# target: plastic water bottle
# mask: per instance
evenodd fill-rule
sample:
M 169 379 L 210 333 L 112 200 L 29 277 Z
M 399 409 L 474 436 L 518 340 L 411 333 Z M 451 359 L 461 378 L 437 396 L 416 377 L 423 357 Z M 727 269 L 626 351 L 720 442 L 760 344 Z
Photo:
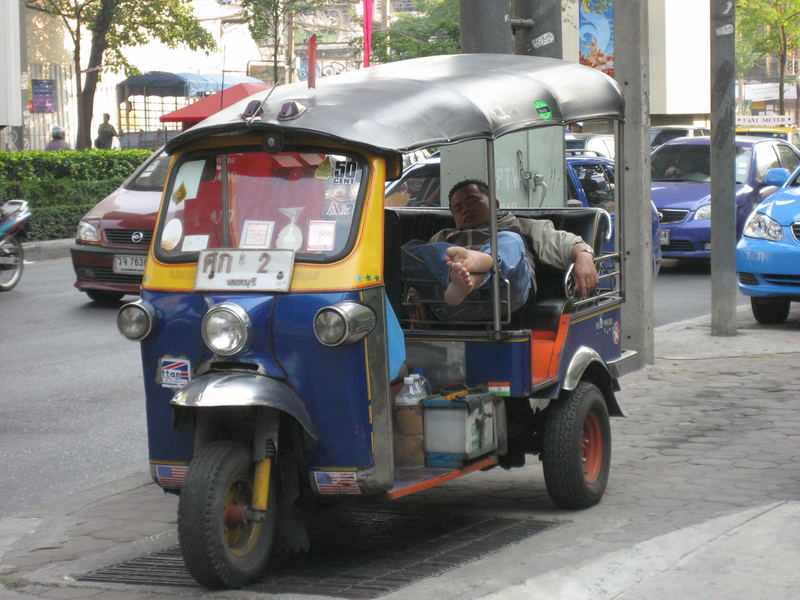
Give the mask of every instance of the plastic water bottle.
M 417 374 L 413 374 L 405 377 L 403 386 L 396 396 L 394 401 L 398 405 L 417 405 L 428 395 L 424 389 L 421 377 Z
M 422 383 L 423 388 L 427 396 L 432 395 L 432 388 L 429 380 L 425 377 L 423 368 L 418 368 L 414 370 L 414 375 L 418 375 Z

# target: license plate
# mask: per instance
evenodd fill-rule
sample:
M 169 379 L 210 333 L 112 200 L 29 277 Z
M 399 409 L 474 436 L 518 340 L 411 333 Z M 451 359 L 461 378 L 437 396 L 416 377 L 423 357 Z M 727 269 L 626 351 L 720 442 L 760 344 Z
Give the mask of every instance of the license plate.
M 218 250 L 204 250 L 199 253 L 195 285 L 195 290 L 211 291 L 224 290 L 247 291 L 288 291 L 293 271 L 294 255 L 293 250 L 235 249 L 220 249 Z
M 142 255 L 114 255 L 113 272 L 120 274 L 143 274 L 146 260 L 146 256 Z
M 662 229 L 659 230 L 660 244 L 662 246 L 668 246 L 670 242 L 670 230 Z

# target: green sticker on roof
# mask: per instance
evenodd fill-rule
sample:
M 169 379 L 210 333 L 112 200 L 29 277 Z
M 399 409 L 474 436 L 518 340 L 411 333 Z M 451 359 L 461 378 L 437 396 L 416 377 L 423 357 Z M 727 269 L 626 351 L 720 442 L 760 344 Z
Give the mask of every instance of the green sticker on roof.
M 539 116 L 540 117 L 545 120 L 549 120 L 552 119 L 553 114 L 551 109 L 547 102 L 540 100 L 534 101 L 534 108 Z

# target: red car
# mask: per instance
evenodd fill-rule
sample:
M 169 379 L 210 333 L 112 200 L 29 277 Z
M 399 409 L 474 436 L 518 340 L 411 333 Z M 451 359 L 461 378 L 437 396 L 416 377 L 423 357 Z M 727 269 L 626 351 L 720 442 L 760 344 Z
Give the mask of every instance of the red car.
M 74 286 L 85 293 L 95 302 L 105 304 L 116 303 L 126 294 L 139 294 L 146 257 L 154 228 L 159 204 L 170 158 L 160 149 L 149 158 L 115 191 L 95 206 L 82 219 L 77 228 L 76 244 L 70 248 L 73 265 L 77 279 Z

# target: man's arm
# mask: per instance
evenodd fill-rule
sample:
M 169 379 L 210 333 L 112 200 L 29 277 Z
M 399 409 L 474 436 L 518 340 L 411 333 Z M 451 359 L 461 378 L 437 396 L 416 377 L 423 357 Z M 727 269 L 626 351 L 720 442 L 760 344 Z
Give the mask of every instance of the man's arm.
M 587 244 L 582 242 L 573 246 L 571 253 L 572 262 L 574 262 L 573 275 L 577 291 L 581 298 L 587 297 L 597 286 L 599 282 L 594 260 L 594 250 Z

